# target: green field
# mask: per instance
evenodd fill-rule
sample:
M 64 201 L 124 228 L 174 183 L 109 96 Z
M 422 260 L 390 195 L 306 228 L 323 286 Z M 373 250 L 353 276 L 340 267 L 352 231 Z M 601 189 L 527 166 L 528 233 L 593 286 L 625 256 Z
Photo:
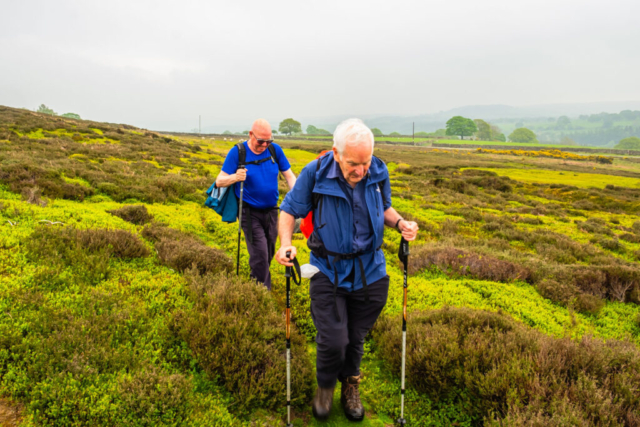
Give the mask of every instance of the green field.
M 242 244 L 240 279 L 234 278 L 237 224 L 227 224 L 203 204 L 205 191 L 219 171 L 225 155 L 235 142 L 162 135 L 125 126 L 65 119 L 0 106 L 0 154 L 0 388 L 0 416 L 7 407 L 17 409 L 24 426 L 62 425 L 284 425 L 284 270 L 273 262 L 273 292 L 250 283 L 247 250 Z M 436 151 L 415 147 L 380 145 L 374 151 L 390 168 L 393 206 L 406 218 L 419 222 L 419 239 L 410 246 L 407 415 L 410 426 L 635 425 L 640 408 L 637 392 L 640 387 L 640 165 L 617 158 L 610 164 L 480 153 L 469 150 Z M 399 339 L 403 276 L 397 258 L 399 234 L 387 227 L 383 244 L 391 283 L 387 305 L 364 349 L 361 393 L 368 415 L 362 426 L 390 426 L 399 414 Z M 294 425 L 349 426 L 336 400 L 330 422 L 315 423 L 308 404 L 314 390 L 315 330 L 310 316 L 307 280 L 293 288 Z M 303 140 L 280 141 L 296 175 L 325 144 Z M 305 240 L 295 235 L 301 263 L 309 259 Z
M 585 173 L 569 172 L 553 171 L 538 169 L 495 168 L 495 169 L 486 168 L 485 170 L 493 172 L 500 176 L 505 176 L 517 181 L 532 183 L 552 184 L 556 184 L 586 188 L 592 187 L 603 188 L 608 185 L 632 188 L 640 188 L 640 179 L 624 177 Z

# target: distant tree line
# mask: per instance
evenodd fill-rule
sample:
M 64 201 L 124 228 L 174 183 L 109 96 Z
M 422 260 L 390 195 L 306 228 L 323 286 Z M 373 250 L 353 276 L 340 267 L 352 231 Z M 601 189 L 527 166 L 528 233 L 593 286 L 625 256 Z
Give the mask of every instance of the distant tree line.
M 58 114 L 52 109 L 48 107 L 45 104 L 41 104 L 36 111 L 36 112 L 46 114 L 57 116 Z M 75 113 L 66 113 L 61 115 L 61 117 L 70 118 L 79 120 L 81 119 L 80 115 L 79 115 Z
M 563 136 L 571 138 L 580 145 L 595 146 L 603 145 L 610 141 L 618 141 L 631 136 L 640 137 L 640 126 L 620 126 L 607 129 L 600 128 L 589 131 L 580 131 L 563 134 Z

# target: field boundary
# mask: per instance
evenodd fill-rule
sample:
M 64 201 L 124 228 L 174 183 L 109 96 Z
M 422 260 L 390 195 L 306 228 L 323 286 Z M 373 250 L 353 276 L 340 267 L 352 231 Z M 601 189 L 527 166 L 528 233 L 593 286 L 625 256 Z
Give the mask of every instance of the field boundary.
M 640 156 L 640 150 L 632 150 L 610 149 L 595 147 L 578 147 L 572 148 L 568 147 L 546 146 L 541 145 L 525 146 L 490 145 L 476 144 L 459 144 L 437 143 L 433 143 L 431 148 L 461 148 L 461 147 L 473 149 L 477 148 L 501 150 L 514 150 L 539 151 L 545 149 L 557 150 L 567 152 L 581 152 L 592 153 L 596 151 L 600 153 L 624 155 L 636 155 Z

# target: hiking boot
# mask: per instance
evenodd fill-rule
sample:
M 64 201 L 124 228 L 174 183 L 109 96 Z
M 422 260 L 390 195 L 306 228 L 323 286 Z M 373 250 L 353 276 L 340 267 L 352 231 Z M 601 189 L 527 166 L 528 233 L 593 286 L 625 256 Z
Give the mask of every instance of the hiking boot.
M 359 390 L 360 376 L 349 376 L 341 384 L 341 403 L 343 407 L 345 415 L 350 421 L 362 421 L 365 415 L 365 411 L 360 399 Z
M 318 387 L 312 404 L 312 409 L 314 417 L 319 420 L 327 420 L 329 416 L 332 405 L 333 396 L 334 392 L 334 388 L 326 388 Z

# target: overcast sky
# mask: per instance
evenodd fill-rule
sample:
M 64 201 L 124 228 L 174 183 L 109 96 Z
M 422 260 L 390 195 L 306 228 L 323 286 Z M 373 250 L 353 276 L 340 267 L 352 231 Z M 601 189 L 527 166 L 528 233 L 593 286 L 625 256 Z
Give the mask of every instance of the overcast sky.
M 160 130 L 189 130 L 198 127 L 198 115 L 202 115 L 203 127 L 218 126 L 238 127 L 260 116 L 273 120 L 341 115 L 413 115 L 430 113 L 466 105 L 506 104 L 515 106 L 560 103 L 640 100 L 640 0 L 559 0 L 299 1 L 111 1 L 65 0 L 54 1 L 0 0 L 3 20 L 0 30 L 0 105 L 34 109 L 43 102 L 58 113 L 75 112 L 88 119 L 125 123 Z

